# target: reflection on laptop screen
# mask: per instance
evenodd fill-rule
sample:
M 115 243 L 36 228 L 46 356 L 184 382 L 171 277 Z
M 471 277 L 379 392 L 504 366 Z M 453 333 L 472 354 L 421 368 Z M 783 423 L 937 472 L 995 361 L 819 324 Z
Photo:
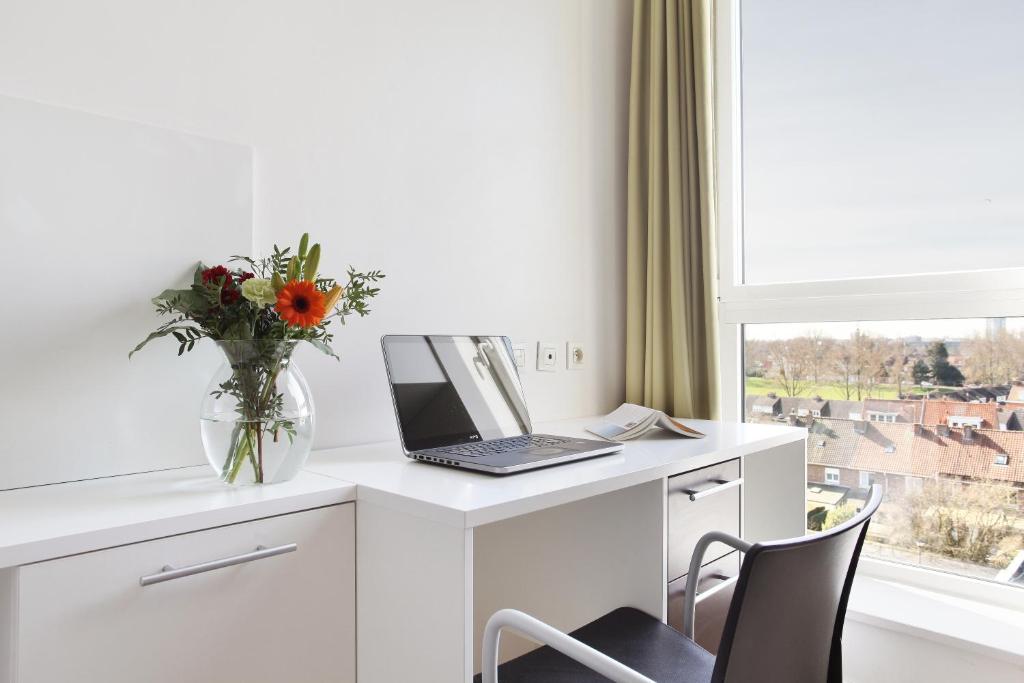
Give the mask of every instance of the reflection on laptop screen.
M 532 431 L 509 339 L 498 336 L 408 336 L 390 335 L 383 338 L 384 353 L 400 428 L 405 448 L 410 451 L 527 434 Z

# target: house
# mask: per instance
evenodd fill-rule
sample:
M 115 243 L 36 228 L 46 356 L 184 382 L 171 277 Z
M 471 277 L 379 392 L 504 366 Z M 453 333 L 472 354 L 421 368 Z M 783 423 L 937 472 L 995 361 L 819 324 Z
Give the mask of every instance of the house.
M 1016 402 L 1024 402 L 1024 381 L 1014 381 L 1009 388 L 1006 400 Z
M 928 400 L 923 402 L 923 411 L 921 423 L 927 426 L 946 425 L 950 427 L 956 427 L 969 426 L 980 429 L 999 429 L 998 408 L 997 403 L 972 403 L 960 401 Z
M 784 417 L 792 415 L 801 418 L 828 416 L 828 410 L 829 402 L 818 396 L 813 397 L 784 397 L 780 399 L 781 405 L 781 413 Z
M 864 419 L 872 422 L 911 423 L 920 422 L 923 401 L 907 400 L 866 399 L 863 403 L 864 407 L 863 411 Z
M 749 421 L 760 421 L 771 420 L 781 415 L 782 410 L 780 398 L 774 393 L 769 393 L 764 395 L 749 395 L 745 397 L 745 414 Z
M 923 478 L 934 477 L 935 473 L 926 464 L 915 461 L 913 450 L 915 426 L 908 423 L 869 422 L 828 419 L 819 421 L 822 425 L 811 429 L 808 444 L 808 480 L 817 483 L 846 486 L 852 489 L 864 490 L 874 483 L 881 484 L 891 493 L 899 493 L 918 488 Z
M 834 418 L 852 420 L 859 420 L 863 419 L 863 402 L 859 401 L 835 399 L 828 401 L 828 416 Z

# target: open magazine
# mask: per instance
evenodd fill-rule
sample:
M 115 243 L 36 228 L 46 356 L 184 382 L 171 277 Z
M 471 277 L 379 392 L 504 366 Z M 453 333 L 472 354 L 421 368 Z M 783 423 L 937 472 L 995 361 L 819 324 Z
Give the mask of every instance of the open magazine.
M 623 441 L 636 438 L 657 427 L 690 438 L 704 438 L 704 434 L 685 425 L 661 411 L 629 403 L 624 403 L 600 422 L 586 427 L 587 431 L 608 440 Z

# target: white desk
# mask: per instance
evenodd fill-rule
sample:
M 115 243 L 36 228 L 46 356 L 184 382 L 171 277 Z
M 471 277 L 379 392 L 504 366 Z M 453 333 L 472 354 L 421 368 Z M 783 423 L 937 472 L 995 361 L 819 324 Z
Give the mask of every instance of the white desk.
M 744 536 L 752 541 L 801 535 L 805 527 L 805 429 L 692 421 L 708 438 L 696 441 L 658 433 L 627 444 L 619 454 L 502 478 L 418 463 L 405 458 L 397 443 L 371 444 L 314 453 L 307 470 L 353 483 L 357 488 L 357 596 L 359 683 L 468 681 L 479 668 L 479 644 L 484 620 L 499 607 L 520 608 L 562 629 L 571 630 L 619 606 L 629 605 L 666 618 L 666 477 L 739 457 L 742 463 Z M 538 432 L 580 436 L 591 418 L 537 425 Z M 528 650 L 529 643 L 503 637 L 503 659 Z

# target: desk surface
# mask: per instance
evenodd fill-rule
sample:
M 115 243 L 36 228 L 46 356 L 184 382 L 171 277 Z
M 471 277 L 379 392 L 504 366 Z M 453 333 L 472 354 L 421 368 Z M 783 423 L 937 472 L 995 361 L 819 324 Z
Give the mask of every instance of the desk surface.
M 793 427 L 686 420 L 708 436 L 703 439 L 688 439 L 659 430 L 627 443 L 621 453 L 502 477 L 422 463 L 405 458 L 398 441 L 363 445 L 314 452 L 306 468 L 310 471 L 356 484 L 358 499 L 378 503 L 404 512 L 454 526 L 469 528 L 600 494 L 803 440 L 807 430 Z M 591 436 L 583 429 L 596 418 L 585 418 L 535 425 L 535 432 L 569 436 Z

